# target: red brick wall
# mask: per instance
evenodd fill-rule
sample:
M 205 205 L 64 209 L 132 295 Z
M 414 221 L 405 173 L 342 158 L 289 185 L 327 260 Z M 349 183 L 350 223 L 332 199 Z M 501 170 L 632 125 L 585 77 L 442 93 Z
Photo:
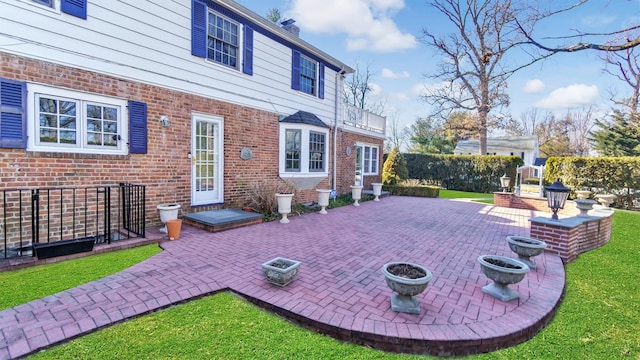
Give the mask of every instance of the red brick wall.
M 517 196 L 511 193 L 494 192 L 494 205 L 504 207 L 522 209 L 538 211 L 551 213 L 552 212 L 548 205 L 546 198 L 537 198 Z M 576 207 L 575 202 L 571 201 L 566 201 L 564 208 L 559 211 L 558 214 L 566 216 L 575 216 L 581 212 Z
M 347 193 L 351 191 L 350 185 L 353 185 L 355 181 L 355 171 L 356 151 L 355 144 L 359 142 L 378 146 L 378 175 L 372 175 L 364 176 L 363 183 L 365 189 L 372 189 L 371 183 L 376 182 L 381 182 L 382 163 L 383 151 L 383 139 L 376 139 L 353 133 L 339 130 L 337 140 L 337 158 L 338 168 L 337 185 L 336 189 L 339 194 Z M 347 148 L 350 148 L 350 155 L 347 155 Z
M 22 149 L 0 149 L 0 169 L 2 176 L 0 189 L 34 187 L 85 187 L 99 185 L 113 185 L 123 182 L 146 185 L 148 224 L 160 224 L 155 207 L 161 203 L 180 203 L 184 212 L 205 210 L 214 206 L 191 208 L 191 163 L 188 156 L 191 146 L 191 114 L 195 112 L 224 117 L 224 207 L 238 207 L 249 203 L 251 183 L 260 182 L 282 182 L 278 175 L 278 114 L 243 106 L 82 70 L 7 54 L 0 52 L 0 77 L 60 87 L 114 97 L 146 102 L 148 106 L 148 154 L 113 155 L 28 152 Z M 338 131 L 339 153 L 338 184 L 339 192 L 346 192 L 353 181 L 355 165 L 355 151 L 346 157 L 344 148 L 348 143 L 352 148 L 356 141 L 373 142 L 368 138 Z M 317 200 L 317 193 L 313 190 L 297 191 L 295 202 L 305 202 Z M 250 147 L 254 157 L 249 160 L 241 160 L 240 153 L 243 147 Z M 159 119 L 163 114 L 170 119 L 171 127 L 161 127 Z M 332 175 L 319 184 L 317 188 L 329 188 Z M 333 170 L 333 149 L 330 145 L 329 170 Z M 382 153 L 382 140 L 373 140 L 378 142 Z

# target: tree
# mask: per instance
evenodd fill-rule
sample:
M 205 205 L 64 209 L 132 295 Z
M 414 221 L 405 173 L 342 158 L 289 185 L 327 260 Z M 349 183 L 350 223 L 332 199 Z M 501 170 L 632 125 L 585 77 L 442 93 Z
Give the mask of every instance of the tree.
M 522 42 L 521 34 L 516 31 L 516 15 L 522 10 L 508 0 L 434 0 L 429 4 L 446 17 L 456 27 L 456 32 L 443 37 L 437 37 L 427 29 L 423 29 L 423 42 L 436 50 L 443 59 L 438 65 L 439 69 L 432 77 L 442 80 L 445 85 L 427 90 L 427 94 L 422 99 L 434 106 L 439 113 L 462 109 L 475 112 L 474 125 L 480 143 L 479 154 L 486 154 L 487 150 L 486 138 L 488 129 L 499 125 L 498 121 L 493 124 L 489 115 L 492 110 L 509 105 L 509 98 L 506 92 L 507 85 L 506 80 L 513 71 L 506 69 L 503 59 L 506 53 Z
M 273 23 L 278 25 L 285 20 L 286 20 L 282 15 L 279 9 L 275 8 L 270 8 L 265 16 L 267 20 L 271 21 Z
M 457 142 L 457 138 L 452 130 L 447 130 L 433 118 L 424 118 L 422 119 L 418 119 L 411 127 L 411 144 L 409 151 L 414 153 L 429 154 L 452 154 Z
M 589 133 L 589 140 L 594 148 L 600 155 L 607 156 L 640 156 L 640 137 L 632 128 L 629 124 L 629 114 L 616 110 L 612 116 L 611 121 L 606 121 L 596 120 L 596 126 L 598 129 Z
M 388 155 L 383 165 L 382 182 L 386 184 L 394 185 L 403 180 L 408 178 L 408 170 L 406 161 L 404 157 L 398 148 L 393 148 L 391 152 Z
M 389 135 L 386 140 L 384 144 L 385 151 L 386 153 L 390 152 L 394 148 L 403 149 L 406 144 L 410 136 L 408 128 L 401 127 L 399 116 L 397 112 L 395 112 L 387 118 L 389 127 Z
M 623 99 L 613 99 L 615 103 L 622 105 L 627 108 L 632 120 L 634 119 L 640 110 L 640 50 L 636 54 L 637 48 L 630 48 L 620 52 L 609 52 L 605 54 L 604 59 L 607 66 L 604 71 L 616 77 L 631 88 L 631 96 Z

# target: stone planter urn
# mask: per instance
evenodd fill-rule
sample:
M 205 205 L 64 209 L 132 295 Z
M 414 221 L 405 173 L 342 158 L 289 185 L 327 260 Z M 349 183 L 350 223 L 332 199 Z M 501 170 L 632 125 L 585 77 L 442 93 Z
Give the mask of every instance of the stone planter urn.
M 413 297 L 423 292 L 427 287 L 432 277 L 431 272 L 425 268 L 419 265 L 407 262 L 392 262 L 384 265 L 382 269 L 387 285 L 396 293 L 391 296 L 391 307 L 393 311 L 414 314 L 420 314 L 419 301 Z
M 574 200 L 577 209 L 580 210 L 580 214 L 576 215 L 579 217 L 589 217 L 588 212 L 588 211 L 592 210 L 593 207 L 597 202 L 593 200 L 589 199 L 580 199 L 580 198 Z
M 508 284 L 514 284 L 520 282 L 529 270 L 529 267 L 523 262 L 503 256 L 493 255 L 481 255 L 478 258 L 483 273 L 494 282 L 486 286 L 482 287 L 482 291 L 502 301 L 508 301 L 519 298 L 519 294 L 514 290 L 508 287 Z
M 318 205 L 321 207 L 320 214 L 327 214 L 326 208 L 329 204 L 329 200 L 332 189 L 317 189 L 318 197 Z
M 374 201 L 380 201 L 379 196 L 381 195 L 383 183 L 372 183 L 374 199 Z
M 595 196 L 600 204 L 601 204 L 603 208 L 609 208 L 616 198 L 616 195 L 610 194 L 600 194 Z
M 524 237 L 516 236 L 507 236 L 506 238 L 508 243 L 511 250 L 518 255 L 517 261 L 518 260 L 524 263 L 531 269 L 536 269 L 537 267 L 535 263 L 529 258 L 539 255 L 543 252 L 547 245 L 545 242 L 536 239 Z
M 583 199 L 581 200 L 588 199 L 590 194 L 591 194 L 591 191 L 587 190 L 576 190 L 575 192 L 578 199 Z
M 301 263 L 302 262 L 281 257 L 278 257 L 266 262 L 261 265 L 265 279 L 270 283 L 282 287 L 287 285 L 293 281 L 298 272 Z
M 361 195 L 363 187 L 362 185 L 351 185 L 352 194 L 352 198 L 354 201 L 354 206 L 360 206 L 359 201 L 361 199 Z
M 278 209 L 278 213 L 282 215 L 280 222 L 284 224 L 289 223 L 288 215 L 291 211 L 291 205 L 294 194 L 283 194 L 277 193 L 275 194 L 277 201 Z
M 168 233 L 167 229 L 166 224 L 168 220 L 173 220 L 177 219 L 179 210 L 182 207 L 178 204 L 173 203 L 171 204 L 163 204 L 157 205 L 157 209 L 160 216 L 161 221 L 165 226 L 159 230 L 164 233 Z

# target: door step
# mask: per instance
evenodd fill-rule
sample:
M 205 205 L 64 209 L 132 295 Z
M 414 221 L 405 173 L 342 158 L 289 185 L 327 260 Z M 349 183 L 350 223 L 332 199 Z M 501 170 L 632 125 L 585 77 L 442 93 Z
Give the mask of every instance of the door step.
M 263 221 L 263 215 L 259 213 L 243 211 L 238 209 L 220 209 L 216 210 L 211 210 L 187 214 L 183 215 L 182 219 L 185 224 L 211 232 L 215 232 L 262 223 Z

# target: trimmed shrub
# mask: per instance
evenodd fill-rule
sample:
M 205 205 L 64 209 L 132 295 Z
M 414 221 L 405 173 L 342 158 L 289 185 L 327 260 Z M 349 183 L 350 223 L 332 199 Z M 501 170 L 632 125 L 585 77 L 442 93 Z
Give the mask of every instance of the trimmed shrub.
M 420 197 L 437 198 L 439 195 L 439 188 L 431 186 L 416 186 L 394 185 L 383 185 L 383 190 L 388 191 L 391 195 L 406 196 L 413 196 Z
M 384 163 L 383 168 L 382 178 L 383 184 L 389 184 L 394 185 L 403 180 L 408 178 L 407 164 L 402 153 L 400 153 L 398 148 L 396 147 L 389 153 Z

